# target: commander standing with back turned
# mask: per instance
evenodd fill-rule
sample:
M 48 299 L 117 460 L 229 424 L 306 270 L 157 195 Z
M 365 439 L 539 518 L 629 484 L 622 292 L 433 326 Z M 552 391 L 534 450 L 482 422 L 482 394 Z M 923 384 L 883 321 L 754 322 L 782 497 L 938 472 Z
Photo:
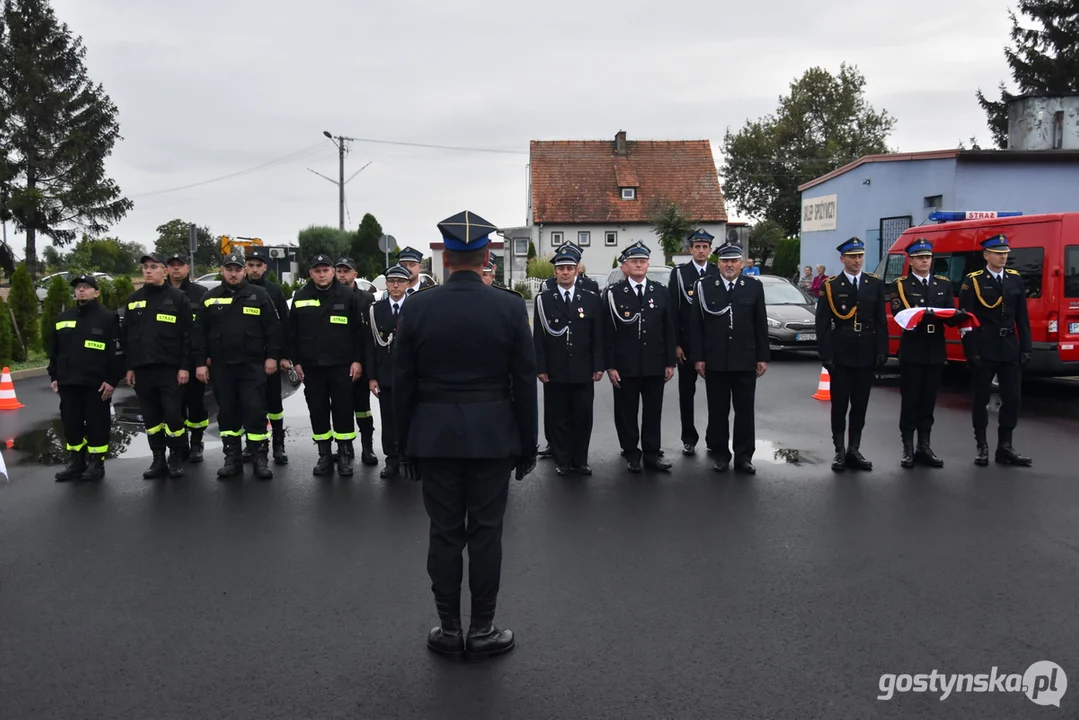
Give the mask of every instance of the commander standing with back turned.
M 532 336 L 523 299 L 515 292 L 483 284 L 481 272 L 489 257 L 488 234 L 497 228 L 467 210 L 438 224 L 446 245 L 442 256 L 450 274 L 445 284 L 412 294 L 402 308 L 395 345 L 394 387 L 401 475 L 422 481 L 424 503 L 430 519 L 430 540 L 427 565 L 440 623 L 428 633 L 428 649 L 452 657 L 479 660 L 513 649 L 513 633 L 493 626 L 501 569 L 501 539 L 511 471 L 520 480 L 536 466 L 538 428 L 536 366 Z M 469 550 L 469 582 L 471 598 L 471 625 L 466 638 L 462 632 L 460 602 L 464 547 Z

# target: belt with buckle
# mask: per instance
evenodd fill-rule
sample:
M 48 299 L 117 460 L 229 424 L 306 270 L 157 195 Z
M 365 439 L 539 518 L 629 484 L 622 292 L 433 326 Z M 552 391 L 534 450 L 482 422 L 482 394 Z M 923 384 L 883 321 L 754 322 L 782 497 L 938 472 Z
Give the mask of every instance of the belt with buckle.
M 506 400 L 510 398 L 509 390 L 421 390 L 418 394 L 418 401 L 422 403 L 443 404 L 490 402 Z
M 1005 337 L 1011 334 L 1013 334 L 1014 330 L 1013 328 L 999 328 L 999 337 Z

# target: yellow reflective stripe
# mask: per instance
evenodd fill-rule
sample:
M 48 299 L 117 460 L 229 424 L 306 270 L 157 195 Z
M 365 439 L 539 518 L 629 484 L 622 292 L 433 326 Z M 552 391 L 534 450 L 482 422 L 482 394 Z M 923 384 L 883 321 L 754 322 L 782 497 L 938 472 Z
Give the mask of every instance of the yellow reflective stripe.
M 87 442 L 84 438 L 78 445 L 66 444 L 66 449 L 69 451 L 80 451 L 86 446 Z
M 107 453 L 108 448 L 108 444 L 100 446 L 88 446 L 87 449 L 89 453 L 94 454 L 99 454 L 103 455 Z
M 89 340 L 84 341 L 84 347 L 89 349 L 102 351 L 106 349 L 106 345 L 104 342 Z
M 270 420 L 282 420 L 284 416 L 283 412 L 279 413 L 268 413 L 266 417 Z
M 59 330 L 67 328 L 76 328 L 76 321 L 70 320 L 68 321 L 60 321 L 55 324 L 55 329 Z
M 252 315 L 259 316 L 261 313 L 261 309 L 256 307 L 246 307 L 246 305 L 243 309 L 243 314 L 248 315 Z
M 241 430 L 233 431 L 228 431 L 222 430 L 218 433 L 222 438 L 227 437 L 243 437 L 245 431 Z
M 368 418 L 373 417 L 373 411 L 358 411 L 354 413 L 357 419 Z
M 229 297 L 217 297 L 213 298 L 208 298 L 204 300 L 204 305 L 208 307 L 212 305 L 227 305 L 232 303 L 233 298 Z
M 321 305 L 320 300 L 316 299 L 309 299 L 305 300 L 298 300 L 294 301 L 294 308 L 309 307 L 318 307 Z
M 168 437 L 183 437 L 186 433 L 186 428 L 182 427 L 178 430 L 174 430 L 166 428 L 165 432 Z
M 156 320 L 160 322 L 171 323 L 175 323 L 177 319 L 175 315 L 158 313 L 156 316 Z
M 186 427 L 194 429 L 203 428 L 207 428 L 209 423 L 208 419 L 198 422 L 194 422 L 189 420 L 185 420 Z
M 334 432 L 333 435 L 334 439 L 340 441 L 355 440 L 357 433 L 354 431 L 346 433 L 340 433 Z
M 347 316 L 330 316 L 330 324 L 348 324 L 348 320 Z
M 312 434 L 312 439 L 317 442 L 318 441 L 324 441 L 332 439 L 333 433 L 328 432 L 324 434 Z
M 267 439 L 270 435 L 263 433 L 247 433 L 247 439 L 256 442 L 260 442 Z
M 195 321 L 197 318 L 197 313 L 193 313 L 192 316 L 192 321 Z
M 146 429 L 147 434 L 150 435 L 156 434 L 166 429 L 165 423 L 162 423 L 157 426 Z
M 139 301 L 135 301 L 128 303 L 128 309 L 135 309 L 144 308 L 147 306 L 147 302 L 144 300 Z

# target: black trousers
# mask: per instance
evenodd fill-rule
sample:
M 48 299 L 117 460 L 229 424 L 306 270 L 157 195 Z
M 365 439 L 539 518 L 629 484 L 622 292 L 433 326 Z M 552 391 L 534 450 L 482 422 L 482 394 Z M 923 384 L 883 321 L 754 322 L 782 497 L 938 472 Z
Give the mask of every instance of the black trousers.
M 629 446 L 627 437 L 625 420 L 622 409 L 624 392 L 621 388 L 612 387 L 614 423 L 618 442 L 621 450 L 625 452 Z
M 339 441 L 352 441 L 357 436 L 353 426 L 353 384 L 349 377 L 349 365 L 329 366 L 303 366 L 304 374 L 304 394 L 309 410 L 312 432 L 312 439 L 317 442 L 335 439 Z
M 371 409 L 371 394 L 369 388 L 369 379 L 365 372 L 353 385 L 353 409 L 357 426 L 360 431 L 362 439 L 366 442 L 370 442 L 373 437 L 374 424 L 373 419 L 373 413 Z
M 503 518 L 507 503 L 510 475 L 515 465 L 514 459 L 417 458 L 417 464 L 421 474 L 424 504 L 431 523 L 427 566 L 439 616 L 460 617 L 460 593 L 463 575 L 463 551 L 467 544 L 469 558 L 469 581 L 473 627 L 493 620 L 501 576 Z
M 248 442 L 260 442 L 267 439 L 266 386 L 267 379 L 263 363 L 251 363 L 235 364 L 213 363 L 211 377 L 214 393 L 219 406 L 218 415 L 219 434 L 222 440 L 247 436 Z
M 272 421 L 279 420 L 283 420 L 282 385 L 282 375 L 279 371 L 269 376 L 263 375 L 265 379 L 265 389 L 264 394 L 267 419 Z
M 553 441 L 554 432 L 551 427 L 546 409 L 549 405 L 551 401 L 549 391 L 549 387 L 550 383 L 542 383 L 543 404 L 544 408 L 543 419 L 543 425 L 544 437 L 547 447 L 550 448 Z
M 900 373 L 901 407 L 899 426 L 903 434 L 930 430 L 934 423 L 934 410 L 944 366 L 940 364 L 900 363 Z
M 733 456 L 735 463 L 750 462 L 755 452 L 755 397 L 756 375 L 754 371 L 734 372 L 707 372 L 705 380 L 708 410 L 708 424 L 706 434 L 706 444 L 709 450 L 716 452 L 719 460 L 729 462 L 731 458 L 730 449 L 730 429 L 729 416 L 733 402 L 734 414 Z
M 1017 363 L 989 363 L 984 361 L 972 369 L 972 388 L 973 392 L 972 413 L 973 426 L 976 431 L 984 432 L 988 424 L 988 405 L 992 390 L 992 380 L 995 374 L 998 378 L 1001 403 L 998 418 L 998 429 L 1007 433 L 1010 440 L 1010 433 L 1017 425 L 1021 391 L 1021 381 L 1022 377 L 1021 366 Z
M 831 408 L 831 424 L 833 437 L 838 444 L 846 431 L 848 408 L 850 438 L 859 438 L 865 423 L 865 418 L 875 373 L 874 367 L 850 367 L 834 364 L 834 372 L 830 372 Z
M 381 438 L 383 452 L 386 457 L 386 466 L 395 466 L 399 464 L 399 458 L 394 409 L 393 388 L 380 384 L 379 406 L 382 429 Z
M 694 409 L 694 402 L 696 386 L 698 375 L 692 363 L 687 359 L 685 363 L 677 366 L 678 378 L 679 405 L 681 424 L 681 440 L 683 444 L 696 445 L 699 440 L 699 434 L 695 426 Z
M 557 466 L 581 467 L 588 464 L 588 453 L 593 426 L 594 384 L 590 381 L 582 383 L 567 383 L 549 382 L 545 384 L 547 399 L 544 408 L 544 418 L 551 430 L 551 450 Z
M 647 460 L 658 460 L 661 441 L 662 405 L 665 380 L 663 375 L 641 377 L 621 378 L 622 389 L 624 393 L 622 401 L 622 413 L 626 438 L 626 460 L 640 460 L 642 455 Z
M 135 368 L 135 392 L 138 397 L 150 447 L 154 449 L 164 449 L 169 443 L 169 439 L 176 440 L 185 436 L 185 425 L 183 415 L 184 388 L 177 383 L 178 368 L 164 365 L 150 365 Z
M 103 455 L 107 452 L 110 437 L 111 419 L 110 410 L 111 400 L 102 400 L 101 391 L 89 386 L 61 385 L 59 389 L 61 418 L 66 442 L 66 449 L 70 451 L 80 451 L 84 449 L 90 453 Z
M 183 412 L 186 427 L 193 430 L 198 429 L 205 430 L 208 426 L 208 413 L 205 406 L 205 394 L 206 384 L 199 382 L 192 372 L 189 381 L 183 388 L 182 392 L 183 402 Z

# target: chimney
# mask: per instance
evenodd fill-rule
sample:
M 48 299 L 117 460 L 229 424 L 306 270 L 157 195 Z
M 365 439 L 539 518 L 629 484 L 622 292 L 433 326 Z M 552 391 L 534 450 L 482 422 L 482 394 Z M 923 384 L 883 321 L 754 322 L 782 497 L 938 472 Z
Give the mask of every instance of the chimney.
M 626 131 L 620 130 L 615 137 L 615 151 L 617 156 L 626 157 L 627 153 Z

